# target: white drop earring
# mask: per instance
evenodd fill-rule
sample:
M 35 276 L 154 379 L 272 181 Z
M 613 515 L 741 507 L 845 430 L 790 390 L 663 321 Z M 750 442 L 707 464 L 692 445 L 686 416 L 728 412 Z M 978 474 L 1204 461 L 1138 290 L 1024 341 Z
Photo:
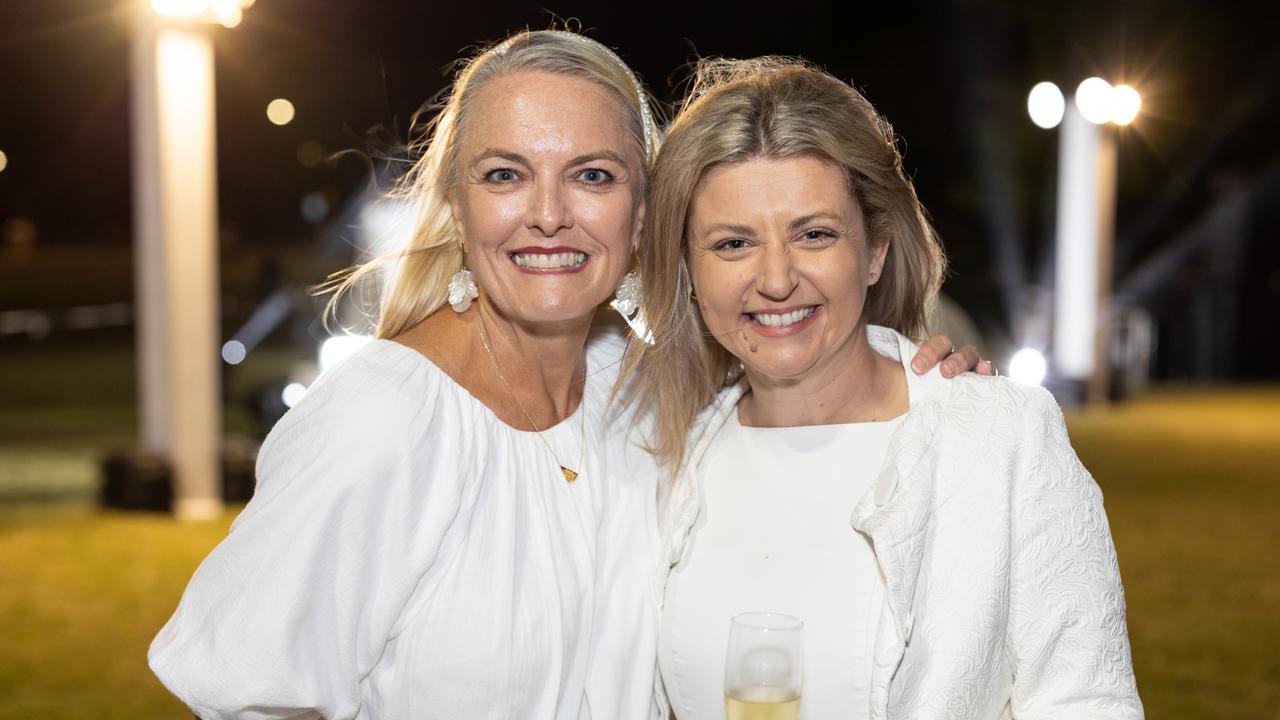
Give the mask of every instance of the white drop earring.
M 478 290 L 470 270 L 463 267 L 452 276 L 448 284 L 448 302 L 454 311 L 460 313 L 465 312 L 470 306 L 473 300 L 478 298 Z
M 610 307 L 621 315 L 623 319 L 639 339 L 648 344 L 654 344 L 653 332 L 647 326 L 644 315 L 640 305 L 642 284 L 638 273 L 633 271 L 624 275 L 617 288 L 614 300 L 610 302 Z

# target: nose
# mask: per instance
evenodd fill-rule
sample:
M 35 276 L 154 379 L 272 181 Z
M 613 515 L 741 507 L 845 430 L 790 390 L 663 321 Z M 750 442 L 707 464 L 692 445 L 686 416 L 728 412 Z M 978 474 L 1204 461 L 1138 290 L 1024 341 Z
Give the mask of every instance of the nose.
M 536 231 L 547 237 L 553 236 L 560 230 L 572 227 L 573 219 L 569 194 L 563 184 L 553 179 L 548 179 L 535 182 L 526 215 L 525 226 Z
M 756 290 L 762 296 L 773 301 L 787 300 L 795 290 L 798 284 L 798 278 L 789 246 L 785 243 L 769 243 L 761 257 L 761 263 L 757 270 Z

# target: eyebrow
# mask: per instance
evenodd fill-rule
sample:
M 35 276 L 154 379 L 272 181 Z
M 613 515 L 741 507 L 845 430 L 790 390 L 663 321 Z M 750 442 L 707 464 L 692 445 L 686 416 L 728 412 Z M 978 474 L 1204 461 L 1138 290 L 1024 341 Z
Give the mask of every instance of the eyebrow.
M 706 228 L 703 234 L 708 235 L 717 232 L 722 231 L 734 234 L 743 235 L 755 235 L 754 230 L 749 226 L 725 223 L 719 223 Z
M 840 221 L 841 217 L 836 213 L 825 211 L 819 211 L 795 219 L 788 224 L 788 231 L 795 232 L 817 220 L 822 219 Z M 729 223 L 718 223 L 705 229 L 706 234 L 722 231 L 742 235 L 755 235 L 754 229 L 748 226 Z
M 495 148 L 488 148 L 479 154 L 473 162 L 474 165 L 488 159 L 495 158 L 506 160 L 517 163 L 527 165 L 529 164 L 526 158 L 520 154 Z
M 605 159 L 613 161 L 626 167 L 626 161 L 621 155 L 610 150 L 599 150 L 593 152 L 582 154 L 571 159 L 565 166 L 572 166 L 582 164 L 594 160 Z M 531 165 L 528 159 L 521 154 L 496 148 L 488 148 L 479 154 L 476 158 L 473 165 L 488 159 L 497 158 L 525 165 Z
M 842 221 L 842 217 L 835 213 L 826 211 L 820 211 L 797 218 L 788 224 L 788 229 L 793 232 L 797 231 L 817 220 L 822 219 L 838 221 Z

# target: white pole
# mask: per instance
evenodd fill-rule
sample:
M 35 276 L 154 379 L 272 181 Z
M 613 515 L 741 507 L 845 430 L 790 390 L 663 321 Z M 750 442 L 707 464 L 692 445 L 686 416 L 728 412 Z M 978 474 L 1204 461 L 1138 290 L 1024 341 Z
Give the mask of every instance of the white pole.
M 134 179 L 135 272 L 141 445 L 169 459 L 174 471 L 174 513 L 181 519 L 203 519 L 221 512 L 220 432 L 221 428 L 218 355 L 216 170 L 214 139 L 213 48 L 202 25 L 172 26 L 146 12 L 139 13 L 134 37 L 132 103 Z
M 1099 401 L 1106 397 L 1107 357 L 1107 299 L 1109 292 L 1114 225 L 1115 178 L 1116 170 L 1114 140 L 1109 128 L 1089 122 L 1072 101 L 1068 100 L 1060 132 L 1056 246 L 1053 363 L 1055 372 L 1059 377 L 1085 385 L 1088 400 Z

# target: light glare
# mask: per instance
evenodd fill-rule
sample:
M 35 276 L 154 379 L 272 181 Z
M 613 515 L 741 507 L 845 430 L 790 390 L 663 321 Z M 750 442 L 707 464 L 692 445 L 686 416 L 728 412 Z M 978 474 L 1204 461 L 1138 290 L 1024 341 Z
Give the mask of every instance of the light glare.
M 286 125 L 294 119 L 295 113 L 295 109 L 293 105 L 288 99 L 278 98 L 271 101 L 267 107 L 267 118 L 274 124 L 280 126 Z
M 356 352 L 370 342 L 373 338 L 366 336 L 354 335 L 332 336 L 322 343 L 319 354 L 320 371 L 324 372 Z
M 1038 350 L 1031 348 L 1023 348 L 1015 353 L 1009 362 L 1009 376 L 1014 381 L 1030 385 L 1039 385 L 1045 378 L 1047 371 L 1047 363 L 1043 354 Z
M 208 8 L 208 0 L 151 0 L 151 8 L 160 16 L 171 17 L 191 18 L 204 14 Z
M 1034 124 L 1045 129 L 1055 128 L 1062 120 L 1065 110 L 1065 99 L 1062 92 L 1054 83 L 1046 81 L 1039 83 L 1033 87 L 1028 96 L 1027 106 L 1029 114 Z
M 3 172 L 7 167 L 8 162 L 7 159 L 7 155 L 2 151 L 0 151 L 0 172 Z
M 1117 125 L 1124 126 L 1132 123 L 1140 111 L 1142 103 L 1141 97 L 1137 90 L 1125 83 L 1114 87 L 1112 91 L 1112 108 L 1111 121 Z
M 281 400 L 286 407 L 291 408 L 305 395 L 307 387 L 302 384 L 297 382 L 292 382 L 284 387 L 281 394 Z
M 1112 119 L 1113 113 L 1113 88 L 1107 81 L 1097 77 L 1090 77 L 1079 84 L 1075 96 L 1075 102 L 1082 116 L 1091 123 L 1101 125 Z

